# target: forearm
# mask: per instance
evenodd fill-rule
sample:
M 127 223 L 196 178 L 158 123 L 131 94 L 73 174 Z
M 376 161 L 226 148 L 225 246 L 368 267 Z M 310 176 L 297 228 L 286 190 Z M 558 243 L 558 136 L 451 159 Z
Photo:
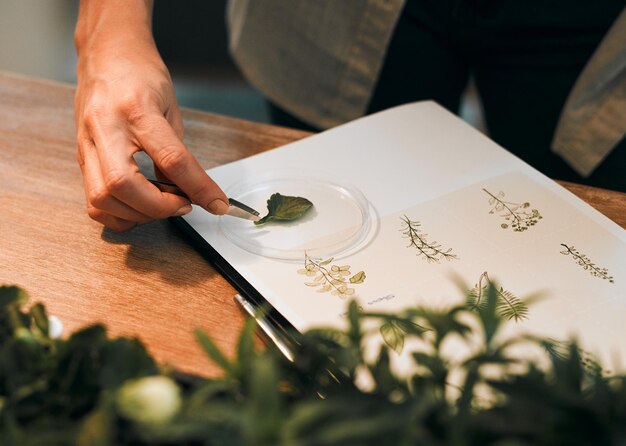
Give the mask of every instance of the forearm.
M 122 44 L 125 48 L 134 47 L 138 50 L 148 45 L 154 46 L 151 29 L 152 0 L 81 0 L 78 19 L 75 34 L 75 43 L 78 54 L 91 52 L 102 46 L 116 46 Z
M 159 191 L 140 172 L 132 156 L 139 151 L 145 151 L 154 161 L 156 170 L 175 183 L 196 203 L 217 214 L 224 214 L 228 209 L 227 198 L 221 189 L 209 177 L 183 143 L 183 125 L 169 73 L 158 53 L 151 32 L 152 1 L 148 0 L 82 0 L 75 35 L 78 58 L 75 104 L 78 153 L 77 157 L 83 175 L 88 213 L 93 219 L 115 230 L 122 231 L 153 219 L 184 215 L 191 210 L 190 201 L 179 196 Z

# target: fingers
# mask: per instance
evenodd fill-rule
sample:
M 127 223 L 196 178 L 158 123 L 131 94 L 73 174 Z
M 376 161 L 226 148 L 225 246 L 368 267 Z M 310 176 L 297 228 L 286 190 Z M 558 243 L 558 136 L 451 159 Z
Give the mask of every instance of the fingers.
M 133 158 L 133 154 L 139 150 L 133 143 L 126 130 L 113 119 L 100 119 L 89 123 L 89 135 L 93 135 L 94 141 L 87 137 L 79 139 L 78 159 L 82 172 L 89 216 L 96 221 L 116 231 L 125 231 L 139 224 L 145 223 L 155 219 L 183 215 L 191 211 L 189 200 L 179 196 L 162 192 L 148 182 L 140 172 Z
M 98 207 L 110 213 L 114 213 L 112 198 L 141 214 L 152 219 L 164 218 L 179 213 L 181 209 L 189 208 L 189 201 L 183 197 L 163 192 L 148 182 L 139 170 L 132 155 L 140 149 L 133 142 L 127 129 L 118 126 L 116 121 L 111 121 L 104 119 L 93 125 L 90 132 L 94 138 L 97 156 L 97 165 L 100 170 L 102 184 L 98 185 L 100 192 L 105 198 L 100 200 L 102 204 L 107 200 L 111 207 Z M 134 218 L 134 221 L 140 222 L 139 218 Z
M 161 173 L 177 184 L 195 203 L 216 214 L 224 214 L 228 209 L 227 198 L 223 192 L 209 177 L 182 143 L 183 131 L 182 121 L 169 78 L 161 63 L 151 64 L 142 59 L 137 65 L 131 58 L 118 60 L 118 64 L 108 64 L 100 66 L 106 73 L 95 76 L 89 72 L 90 64 L 84 65 L 83 75 L 77 89 L 75 100 L 78 152 L 77 156 L 82 172 L 88 212 L 93 219 L 114 230 L 122 231 L 154 219 L 183 215 L 191 211 L 190 200 L 177 195 L 163 192 L 153 185 L 141 174 L 133 156 L 137 151 L 144 150 L 154 160 L 157 173 Z
M 82 160 L 81 167 L 83 175 L 83 182 L 89 214 L 97 221 L 96 215 L 101 219 L 101 214 L 108 214 L 116 218 L 141 224 L 152 220 L 152 218 L 134 209 L 110 194 L 100 171 L 99 161 L 95 146 L 88 141 L 81 144 L 79 151 L 79 155 Z
M 98 209 L 92 207 L 88 207 L 88 215 L 94 220 L 112 230 L 116 232 L 124 232 L 129 230 L 138 225 L 138 223 L 133 221 L 124 220 L 116 217 Z
M 138 144 L 148 153 L 153 160 L 157 169 L 185 192 L 189 196 L 193 203 L 200 205 L 209 212 L 220 215 L 226 213 L 229 207 L 227 197 L 215 182 L 211 179 L 193 156 L 185 147 L 165 117 L 154 114 L 143 116 L 135 121 L 132 126 L 132 133 L 137 139 Z
M 179 108 L 177 103 L 174 103 L 168 110 L 166 114 L 166 119 L 170 124 L 179 140 L 183 141 L 184 137 L 184 129 L 182 119 Z

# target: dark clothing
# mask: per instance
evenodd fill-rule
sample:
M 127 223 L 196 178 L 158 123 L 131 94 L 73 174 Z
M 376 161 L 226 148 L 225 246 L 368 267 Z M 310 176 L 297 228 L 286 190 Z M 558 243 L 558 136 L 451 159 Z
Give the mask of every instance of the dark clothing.
M 368 108 L 368 114 L 400 104 L 420 100 L 432 99 L 457 114 L 461 97 L 471 76 L 480 95 L 489 136 L 500 145 L 552 178 L 626 191 L 626 140 L 622 140 L 590 177 L 584 179 L 549 149 L 560 113 L 568 95 L 581 71 L 624 5 L 624 1 L 606 0 L 593 3 L 569 0 L 538 1 L 452 0 L 409 0 L 400 17 L 389 46 L 382 70 Z M 271 116 L 276 124 L 314 130 L 313 128 L 272 105 Z

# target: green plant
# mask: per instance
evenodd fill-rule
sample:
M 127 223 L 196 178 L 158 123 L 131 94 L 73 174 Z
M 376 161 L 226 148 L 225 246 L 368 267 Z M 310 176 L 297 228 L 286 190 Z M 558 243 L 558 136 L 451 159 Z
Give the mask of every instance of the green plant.
M 446 312 L 415 308 L 396 315 L 361 313 L 354 301 L 349 304 L 347 330 L 319 329 L 298 336 L 298 354 L 293 364 L 283 359 L 272 346 L 260 352 L 254 346 L 255 321 L 248 320 L 240 335 L 236 356 L 228 359 L 203 332 L 197 332 L 198 341 L 209 357 L 225 371 L 220 379 L 176 380 L 159 369 L 139 342 L 128 338 L 109 339 L 103 326 L 92 326 L 71 335 L 68 339 L 50 339 L 45 309 L 37 304 L 26 310 L 26 294 L 15 287 L 0 287 L 0 445 L 331 445 L 423 445 L 624 444 L 626 440 L 626 377 L 604 377 L 600 368 L 583 363 L 578 348 L 572 343 L 555 348 L 554 341 L 529 338 L 499 339 L 503 319 L 497 312 L 497 289 L 490 286 L 485 297 L 487 304 L 470 311 L 463 305 Z M 384 343 L 377 357 L 369 362 L 364 356 L 364 340 L 370 335 L 380 336 L 372 321 L 401 324 L 404 337 L 420 342 L 423 347 L 410 353 L 414 366 L 410 376 L 398 377 L 389 365 L 395 352 Z M 521 342 L 544 347 L 551 363 L 547 368 L 509 355 L 510 347 Z M 465 342 L 469 353 L 465 359 L 451 359 L 442 347 L 452 338 Z M 357 377 L 369 376 L 370 385 L 365 389 L 357 384 Z M 495 367 L 501 372 L 497 377 L 484 371 Z M 453 386 L 452 374 L 460 377 Z

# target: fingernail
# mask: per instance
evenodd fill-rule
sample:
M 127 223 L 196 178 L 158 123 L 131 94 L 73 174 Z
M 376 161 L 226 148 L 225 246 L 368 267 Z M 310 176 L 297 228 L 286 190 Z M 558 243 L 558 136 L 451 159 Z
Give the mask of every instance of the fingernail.
M 192 211 L 192 206 L 189 204 L 187 204 L 178 209 L 172 216 L 182 216 L 187 214 Z
M 210 212 L 214 214 L 219 215 L 225 214 L 228 210 L 229 209 L 229 205 L 222 200 L 220 199 L 216 199 L 207 205 L 206 209 Z

